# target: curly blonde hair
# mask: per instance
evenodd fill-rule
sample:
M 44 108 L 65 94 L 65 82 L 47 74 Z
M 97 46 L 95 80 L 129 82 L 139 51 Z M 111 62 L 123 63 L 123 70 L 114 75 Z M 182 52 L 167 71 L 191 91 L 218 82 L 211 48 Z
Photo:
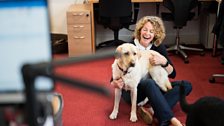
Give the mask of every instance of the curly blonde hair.
M 134 37 L 139 40 L 140 40 L 140 34 L 141 30 L 146 23 L 149 22 L 153 25 L 155 33 L 155 35 L 153 41 L 153 42 L 155 46 L 159 46 L 161 44 L 165 37 L 165 28 L 163 22 L 159 17 L 155 16 L 144 16 L 146 17 L 142 17 L 136 24 L 136 27 L 134 33 Z

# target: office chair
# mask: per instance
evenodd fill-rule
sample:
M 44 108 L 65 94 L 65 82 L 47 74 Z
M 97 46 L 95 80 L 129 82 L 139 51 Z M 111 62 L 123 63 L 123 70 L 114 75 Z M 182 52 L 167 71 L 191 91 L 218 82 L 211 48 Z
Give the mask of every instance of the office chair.
M 119 39 L 119 32 L 122 28 L 126 28 L 128 29 L 130 25 L 135 24 L 137 19 L 139 4 L 134 4 L 134 12 L 132 12 L 132 5 L 131 0 L 99 0 L 99 13 L 98 22 L 104 26 L 106 28 L 108 28 L 112 30 L 114 34 L 114 38 L 115 39 L 104 42 L 101 42 L 96 48 L 98 49 L 104 47 L 118 46 L 119 45 L 123 43 L 127 43 L 124 41 Z
M 161 15 L 163 20 L 166 21 L 172 21 L 174 24 L 174 29 L 176 29 L 176 34 L 175 45 L 172 46 L 167 49 L 168 53 L 170 51 L 176 51 L 174 52 L 179 53 L 183 56 L 184 60 L 185 63 L 189 63 L 188 57 L 184 50 L 188 50 L 197 51 L 201 52 L 201 55 L 204 55 L 204 49 L 193 48 L 184 46 L 180 44 L 180 34 L 179 36 L 180 31 L 187 23 L 187 21 L 192 20 L 195 14 L 196 13 L 191 12 L 192 9 L 198 6 L 198 1 L 196 0 L 163 0 L 163 4 L 171 13 L 162 12 Z

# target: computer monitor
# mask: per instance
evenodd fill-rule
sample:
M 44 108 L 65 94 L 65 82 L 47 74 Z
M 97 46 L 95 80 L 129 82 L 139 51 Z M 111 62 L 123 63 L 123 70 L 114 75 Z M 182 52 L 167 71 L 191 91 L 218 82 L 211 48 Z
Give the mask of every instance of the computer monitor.
M 51 48 L 50 33 L 49 18 L 47 0 L 0 0 L 0 102 L 15 102 L 24 100 L 24 85 L 22 76 L 21 72 L 21 68 L 24 63 L 36 63 L 44 61 L 50 61 L 52 58 Z M 42 77 L 38 77 L 35 82 L 35 89 L 42 91 L 51 91 L 54 87 L 53 81 L 50 79 Z

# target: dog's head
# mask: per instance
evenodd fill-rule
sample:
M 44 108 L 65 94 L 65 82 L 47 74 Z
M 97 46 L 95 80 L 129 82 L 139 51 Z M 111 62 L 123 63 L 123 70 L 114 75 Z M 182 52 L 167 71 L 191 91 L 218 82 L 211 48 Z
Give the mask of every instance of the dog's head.
M 128 43 L 124 43 L 126 44 L 123 44 L 117 47 L 116 52 L 115 58 L 118 60 L 118 64 L 124 68 L 134 67 L 136 63 L 137 60 L 139 59 L 140 55 L 139 51 L 135 45 Z

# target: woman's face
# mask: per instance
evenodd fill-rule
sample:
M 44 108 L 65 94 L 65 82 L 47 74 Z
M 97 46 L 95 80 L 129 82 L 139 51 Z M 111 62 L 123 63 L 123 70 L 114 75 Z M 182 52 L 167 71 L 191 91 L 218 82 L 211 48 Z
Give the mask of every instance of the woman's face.
M 145 47 L 149 47 L 148 46 L 152 41 L 155 35 L 153 25 L 152 26 L 151 22 L 147 22 L 142 28 L 140 32 L 140 44 Z

